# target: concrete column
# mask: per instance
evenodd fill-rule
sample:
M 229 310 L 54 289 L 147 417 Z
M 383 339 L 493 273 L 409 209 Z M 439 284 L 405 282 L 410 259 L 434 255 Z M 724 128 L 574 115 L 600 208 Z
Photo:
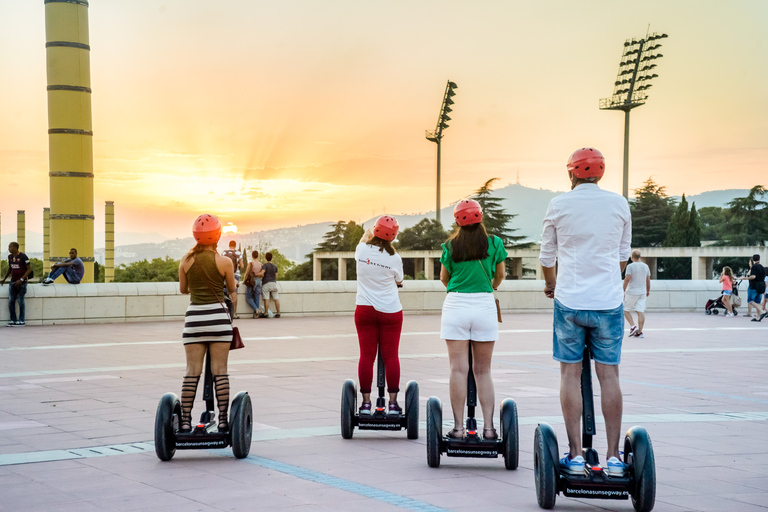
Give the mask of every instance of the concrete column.
M 425 260 L 417 258 L 413 259 L 414 265 L 414 279 L 416 279 L 419 273 L 420 272 L 424 271 L 425 265 Z
M 88 2 L 84 0 L 45 0 L 45 7 L 49 153 L 50 233 L 51 262 L 67 260 L 70 247 L 75 247 L 85 266 L 83 282 L 93 282 L 94 242 L 93 165 L 90 68 L 88 14 Z
M 512 271 L 513 279 L 523 279 L 523 262 L 522 258 L 511 258 Z
M 17 231 L 16 240 L 19 245 L 19 252 L 25 252 L 25 240 L 26 236 L 25 231 L 25 210 L 17 210 Z
M 657 257 L 642 257 L 641 259 L 649 266 L 650 274 L 650 278 L 654 280 L 657 279 L 657 271 L 658 267 L 657 262 Z
M 321 260 L 316 253 L 313 257 L 313 281 L 321 281 L 322 279 L 321 264 Z
M 343 281 L 347 280 L 347 263 L 345 258 L 339 257 L 338 260 L 338 280 Z
M 694 280 L 704 280 L 709 278 L 709 275 L 707 273 L 707 257 L 691 257 L 691 266 L 692 270 L 691 279 Z
M 543 268 L 540 262 L 537 262 L 536 267 L 536 279 L 538 280 L 542 280 L 544 279 Z
M 115 246 L 114 233 L 114 201 L 106 201 L 105 204 L 105 283 L 114 282 L 114 250 Z
M 43 271 L 44 275 L 50 272 L 51 263 L 50 260 L 50 208 L 44 208 L 43 211 Z M 41 280 L 44 276 L 40 276 Z
M 425 276 L 427 280 L 435 280 L 434 265 L 434 258 L 426 257 L 424 258 Z

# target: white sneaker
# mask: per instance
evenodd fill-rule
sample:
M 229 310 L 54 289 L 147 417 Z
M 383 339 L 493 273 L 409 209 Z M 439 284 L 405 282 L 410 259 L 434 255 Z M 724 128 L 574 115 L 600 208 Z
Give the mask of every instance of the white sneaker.
M 624 476 L 626 468 L 625 464 L 615 457 L 611 457 L 607 462 L 605 466 L 605 471 L 611 476 Z
M 54 280 L 49 278 L 46 278 L 43 282 L 42 284 L 48 286 L 46 285 L 50 285 L 54 283 Z

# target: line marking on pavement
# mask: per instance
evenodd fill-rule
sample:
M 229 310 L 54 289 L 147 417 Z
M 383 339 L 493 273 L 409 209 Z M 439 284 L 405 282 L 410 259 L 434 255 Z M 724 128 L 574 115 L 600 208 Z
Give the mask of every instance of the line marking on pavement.
M 82 373 L 104 373 L 139 370 L 185 368 L 185 363 L 169 363 L 165 364 L 121 366 L 109 367 L 83 368 L 1 373 L 0 378 L 13 378 L 50 375 L 60 375 Z M 623 349 L 621 353 L 638 353 L 642 354 L 667 353 L 716 353 L 747 352 L 768 352 L 768 346 L 756 346 L 754 347 L 723 347 L 701 348 L 669 348 L 647 349 Z M 236 365 L 263 364 L 331 362 L 336 361 L 359 361 L 359 355 L 343 356 L 259 359 L 249 360 L 230 360 L 228 364 L 232 366 Z M 539 350 L 537 351 L 501 351 L 493 353 L 495 357 L 504 356 L 551 356 L 551 350 Z M 447 351 L 437 353 L 413 354 L 400 354 L 400 359 L 414 359 L 447 358 Z M 533 365 L 528 367 L 541 368 Z M 551 371 L 553 368 L 544 368 Z M 517 364 L 511 362 L 507 364 Z
M 24 346 L 0 348 L 0 351 L 15 351 L 48 350 L 118 347 L 141 345 L 155 345 L 180 344 L 182 340 L 173 340 L 169 341 L 148 341 L 114 342 L 86 344 L 81 343 L 75 344 L 69 344 L 34 346 Z M 323 334 L 298 336 L 294 335 L 282 336 L 244 337 L 243 341 L 296 340 L 350 338 L 357 338 L 357 333 L 341 333 L 339 334 Z M 673 328 L 646 328 L 643 332 L 710 331 L 765 331 L 765 327 L 677 327 Z M 515 334 L 552 333 L 552 328 L 546 329 L 499 329 L 499 334 Z M 440 331 L 424 331 L 422 332 L 403 332 L 400 336 L 423 336 L 432 335 L 439 336 Z
M 404 509 L 420 512 L 443 512 L 447 509 L 438 507 L 400 495 L 351 481 L 332 476 L 319 472 L 257 456 L 250 455 L 242 461 L 273 470 L 295 477 L 352 493 L 389 504 Z

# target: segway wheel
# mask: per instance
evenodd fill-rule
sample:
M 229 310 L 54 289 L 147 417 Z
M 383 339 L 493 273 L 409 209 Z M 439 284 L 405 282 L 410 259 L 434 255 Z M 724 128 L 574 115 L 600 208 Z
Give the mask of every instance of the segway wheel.
M 246 458 L 249 454 L 251 446 L 253 422 L 252 417 L 252 403 L 250 397 L 247 392 L 241 391 L 236 396 L 232 404 L 231 427 L 231 442 L 234 456 L 239 459 Z
M 634 490 L 630 492 L 633 505 L 637 512 L 649 512 L 654 508 L 656 487 L 655 459 L 650 437 L 644 427 L 632 427 L 626 434 L 624 447 L 625 461 L 634 475 Z
M 429 467 L 436 468 L 440 466 L 441 450 L 440 444 L 442 436 L 442 408 L 440 400 L 435 397 L 430 397 L 426 406 L 427 416 L 426 420 L 427 424 L 427 461 Z
M 548 448 L 548 435 L 554 436 L 554 432 L 550 428 L 546 429 L 540 425 L 535 429 L 534 442 L 534 471 L 537 500 L 540 508 L 547 509 L 552 509 L 555 505 L 557 494 L 557 469 Z M 556 437 L 553 442 L 557 444 Z
M 519 443 L 518 416 L 516 404 L 512 398 L 506 398 L 501 405 L 501 429 L 503 448 L 503 455 L 506 469 L 511 470 L 517 469 L 519 460 Z
M 406 389 L 406 412 L 407 434 L 407 439 L 418 439 L 419 435 L 419 389 L 418 384 L 414 381 L 408 381 Z
M 344 382 L 342 391 L 341 402 L 341 434 L 344 439 L 349 439 L 353 438 L 354 428 L 353 422 L 356 405 L 357 392 L 354 381 L 349 379 Z
M 166 393 L 161 399 L 158 405 L 156 413 L 154 436 L 156 454 L 161 461 L 170 461 L 176 452 L 175 434 L 179 427 L 178 423 L 181 415 L 180 406 L 180 402 L 176 394 L 172 393 Z

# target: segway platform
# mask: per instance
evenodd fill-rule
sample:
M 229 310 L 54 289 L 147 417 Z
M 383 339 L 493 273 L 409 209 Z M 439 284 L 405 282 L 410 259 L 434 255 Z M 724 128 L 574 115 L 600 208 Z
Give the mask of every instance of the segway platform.
M 376 400 L 376 406 L 370 415 L 359 415 L 357 407 L 357 390 L 354 380 L 348 379 L 343 383 L 341 402 L 341 434 L 344 439 L 352 439 L 355 427 L 361 430 L 382 430 L 397 431 L 407 429 L 407 439 L 418 439 L 419 431 L 419 387 L 415 381 L 409 381 L 406 386 L 404 411 L 396 415 L 389 415 L 385 409 L 385 369 L 379 345 L 377 355 L 377 376 L 378 396 Z
M 557 495 L 561 493 L 566 496 L 581 498 L 626 500 L 631 498 L 636 512 L 649 512 L 654 508 L 656 483 L 654 454 L 650 438 L 645 428 L 637 426 L 630 428 L 625 435 L 624 446 L 624 455 L 625 471 L 623 476 L 610 476 L 600 464 L 598 453 L 592 446 L 592 438 L 596 433 L 591 375 L 591 349 L 588 343 L 583 356 L 581 383 L 583 404 L 582 431 L 582 450 L 585 461 L 585 470 L 583 474 L 573 475 L 562 470 L 559 463 L 559 448 L 555 432 L 548 423 L 540 423 L 536 428 L 534 438 L 534 473 L 538 504 L 541 508 L 550 509 L 554 507 Z

